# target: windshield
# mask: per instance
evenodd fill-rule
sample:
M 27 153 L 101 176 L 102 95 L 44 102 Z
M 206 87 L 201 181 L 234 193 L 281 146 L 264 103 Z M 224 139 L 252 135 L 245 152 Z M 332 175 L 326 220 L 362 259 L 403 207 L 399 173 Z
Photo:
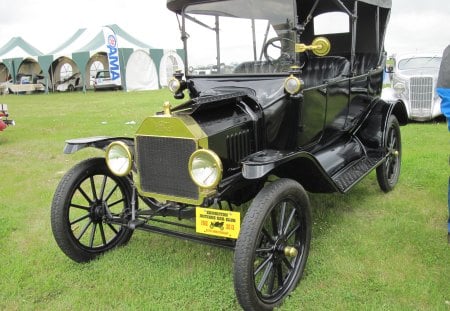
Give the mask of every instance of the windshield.
M 276 73 L 288 71 L 295 58 L 294 50 L 295 46 L 294 0 L 231 0 L 225 1 L 190 5 L 185 10 L 183 15 L 185 24 L 188 68 L 188 75 L 235 74 Z
M 441 57 L 417 57 L 415 58 L 409 58 L 399 61 L 398 68 L 401 70 L 422 69 L 425 68 L 430 68 L 439 69 L 441 61 Z

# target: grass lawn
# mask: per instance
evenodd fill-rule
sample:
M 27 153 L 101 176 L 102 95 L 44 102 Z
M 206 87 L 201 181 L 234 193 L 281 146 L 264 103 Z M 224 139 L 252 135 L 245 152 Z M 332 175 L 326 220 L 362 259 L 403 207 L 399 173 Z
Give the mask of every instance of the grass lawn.
M 11 116 L 18 124 L 0 133 L 0 290 L 0 310 L 240 310 L 233 290 L 231 251 L 158 235 L 136 231 L 128 245 L 108 253 L 98 260 L 85 264 L 77 264 L 65 256 L 53 240 L 50 224 L 50 206 L 54 191 L 63 174 L 78 161 L 102 153 L 96 150 L 84 150 L 72 155 L 63 155 L 64 140 L 71 138 L 106 135 L 132 136 L 145 116 L 162 109 L 163 102 L 173 97 L 166 91 L 132 93 L 118 92 L 81 93 L 19 96 L 11 95 L 0 97 L 0 102 L 8 104 Z M 314 221 L 312 245 L 304 277 L 297 288 L 279 310 L 450 310 L 450 246 L 447 242 L 447 187 L 449 175 L 449 134 L 445 123 L 414 123 L 402 128 L 403 153 L 401 178 L 395 190 L 385 195 L 377 185 L 375 174 L 371 174 L 347 194 L 311 194 Z

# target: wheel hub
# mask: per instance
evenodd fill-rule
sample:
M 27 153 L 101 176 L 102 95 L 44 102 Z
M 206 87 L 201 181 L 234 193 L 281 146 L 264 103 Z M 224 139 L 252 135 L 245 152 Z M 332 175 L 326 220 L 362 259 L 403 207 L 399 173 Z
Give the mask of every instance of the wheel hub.
M 286 246 L 284 249 L 284 255 L 287 257 L 296 257 L 298 254 L 298 250 L 294 247 L 290 246 Z
M 274 248 L 274 255 L 275 259 L 277 259 L 287 257 L 294 257 L 298 255 L 298 251 L 295 247 L 291 246 L 288 245 L 288 243 L 284 238 L 280 237 L 275 241 Z
M 97 202 L 94 202 L 90 209 L 90 216 L 93 222 L 96 223 L 102 222 L 105 212 L 104 202 L 100 201 L 95 201 Z

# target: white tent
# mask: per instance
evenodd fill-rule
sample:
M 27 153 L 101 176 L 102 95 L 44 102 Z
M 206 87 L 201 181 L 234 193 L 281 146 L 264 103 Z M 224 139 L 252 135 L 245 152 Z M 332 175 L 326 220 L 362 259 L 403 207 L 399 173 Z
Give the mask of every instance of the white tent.
M 59 72 L 65 64 L 78 67 L 75 70 L 80 72 L 85 75 L 86 86 L 88 86 L 89 77 L 95 75 L 95 70 L 105 70 L 109 69 L 108 59 L 107 55 L 109 50 L 105 43 L 105 39 L 102 29 L 79 29 L 65 42 L 59 47 L 50 53 L 53 57 L 53 61 L 62 60 L 53 65 L 55 73 L 56 80 L 60 79 Z M 151 90 L 159 88 L 157 68 L 150 55 L 152 47 L 140 41 L 129 34 L 117 25 L 109 25 L 108 27 L 114 31 L 119 49 L 119 56 L 120 70 L 125 79 L 122 80 L 122 86 L 128 90 Z
M 60 81 L 73 74 L 80 73 L 84 88 L 88 88 L 97 71 L 104 70 L 118 70 L 116 76 L 120 74 L 120 80 L 117 80 L 117 84 L 130 91 L 135 90 L 150 90 L 157 89 L 162 86 L 167 86 L 167 82 L 176 70 L 184 70 L 181 50 L 170 50 L 156 49 L 132 36 L 117 25 L 113 24 L 108 26 L 89 29 L 83 28 L 78 30 L 57 48 L 49 53 L 45 54 L 36 49 L 20 38 L 13 38 L 4 46 L 0 48 L 0 82 L 5 81 L 11 75 L 14 79 L 17 74 L 27 70 L 34 75 L 43 75 L 46 87 L 52 88 Z M 113 30 L 114 50 L 119 51 L 115 56 L 115 63 L 110 63 L 111 49 L 106 45 L 104 30 Z
M 165 50 L 161 61 L 159 72 L 160 82 L 161 86 L 168 86 L 168 80 L 173 77 L 174 72 L 178 70 L 184 71 L 184 63 L 180 56 L 179 56 L 175 50 Z
M 7 42 L 4 46 L 0 48 L 0 82 L 7 81 L 10 76 L 15 81 L 17 74 L 21 73 L 23 74 L 38 75 L 42 70 L 38 62 L 38 57 L 43 53 L 37 49 L 20 37 L 14 37 Z
M 0 48 L 0 60 L 6 59 L 19 58 L 25 58 L 32 57 L 37 58 L 37 56 L 43 55 L 43 53 L 31 45 L 22 38 L 20 37 L 14 37 L 7 42 L 4 46 Z
M 154 90 L 159 88 L 158 83 L 158 77 L 156 67 L 150 56 L 146 51 L 142 50 L 135 50 L 130 56 L 127 63 L 126 70 L 126 83 L 128 91 L 147 90 Z

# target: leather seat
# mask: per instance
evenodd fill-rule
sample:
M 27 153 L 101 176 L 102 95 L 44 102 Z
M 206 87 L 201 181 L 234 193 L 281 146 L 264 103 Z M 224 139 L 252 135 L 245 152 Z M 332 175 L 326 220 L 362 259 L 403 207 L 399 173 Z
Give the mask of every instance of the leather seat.
M 338 56 L 329 56 L 325 57 L 313 57 L 309 58 L 302 70 L 302 77 L 305 83 L 306 88 L 315 86 L 320 85 L 332 80 L 339 78 L 348 77 L 350 74 L 350 62 L 346 58 Z
M 375 54 L 370 54 L 366 53 L 364 54 L 360 53 L 355 55 L 354 67 L 353 69 L 356 75 L 361 75 L 366 73 L 371 70 L 376 68 L 378 63 L 378 60 L 379 56 Z

